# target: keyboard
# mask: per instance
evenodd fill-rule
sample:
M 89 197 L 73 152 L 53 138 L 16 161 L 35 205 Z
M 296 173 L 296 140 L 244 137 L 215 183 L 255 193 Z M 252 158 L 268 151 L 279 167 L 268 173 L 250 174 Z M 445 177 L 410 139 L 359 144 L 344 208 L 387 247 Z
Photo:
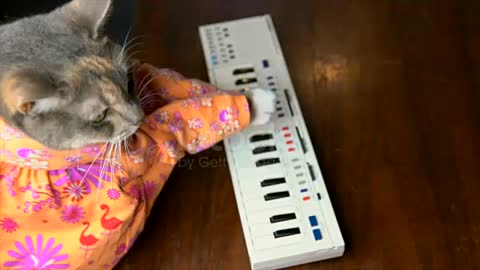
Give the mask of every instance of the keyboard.
M 247 89 L 257 87 L 272 89 L 277 95 L 275 119 L 267 125 L 249 128 L 240 133 L 225 140 L 226 153 L 252 270 L 269 269 L 278 269 L 343 256 L 345 245 L 322 175 L 313 147 L 276 33 L 271 17 L 267 15 L 201 26 L 199 32 L 211 82 L 222 89 Z

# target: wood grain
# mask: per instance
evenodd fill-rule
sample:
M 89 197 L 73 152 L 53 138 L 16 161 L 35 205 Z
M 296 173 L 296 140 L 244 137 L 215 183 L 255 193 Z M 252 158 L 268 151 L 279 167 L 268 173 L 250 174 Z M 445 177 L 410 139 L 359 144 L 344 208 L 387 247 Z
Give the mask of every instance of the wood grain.
M 480 1 L 392 0 L 388 1 L 316 0 L 204 0 L 200 1 L 174 0 L 139 0 L 135 32 L 143 35 L 144 47 L 138 56 L 158 66 L 173 68 L 187 76 L 208 80 L 197 31 L 198 25 L 268 13 L 272 14 L 289 67 L 347 245 L 346 254 L 343 258 L 291 268 L 300 270 L 315 269 L 329 270 L 346 269 L 390 270 L 401 269 L 480 269 L 480 142 L 480 32 Z M 224 152 L 212 150 L 204 154 L 186 159 L 194 166 L 178 168 L 160 197 L 145 230 L 117 270 L 150 269 L 213 269 L 244 270 L 250 268 Z M 219 163 L 206 165 L 201 160 Z

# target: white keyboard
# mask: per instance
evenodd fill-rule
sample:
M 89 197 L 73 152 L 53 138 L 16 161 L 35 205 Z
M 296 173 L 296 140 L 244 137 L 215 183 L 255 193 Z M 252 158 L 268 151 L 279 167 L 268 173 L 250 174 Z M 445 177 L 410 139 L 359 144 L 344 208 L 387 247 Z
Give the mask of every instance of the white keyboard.
M 237 89 L 258 87 L 269 88 L 276 92 L 278 97 L 275 120 L 269 125 L 247 129 L 243 132 L 226 140 L 225 145 L 237 202 L 252 269 L 277 269 L 342 256 L 344 251 L 344 243 L 313 148 L 278 39 L 270 16 L 256 17 L 210 25 L 200 26 L 200 33 L 211 82 L 222 89 Z

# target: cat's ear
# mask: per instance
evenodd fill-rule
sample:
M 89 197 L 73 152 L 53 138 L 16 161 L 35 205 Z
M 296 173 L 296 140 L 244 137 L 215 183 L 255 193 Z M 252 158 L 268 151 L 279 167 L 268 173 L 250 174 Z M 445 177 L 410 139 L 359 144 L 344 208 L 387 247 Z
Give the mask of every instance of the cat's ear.
M 97 38 L 98 36 L 102 35 L 102 31 L 105 24 L 110 13 L 112 5 L 112 0 L 73 0 L 65 6 L 67 13 L 64 15 L 73 15 L 69 19 L 73 20 L 77 24 L 82 26 L 89 30 L 93 38 Z
M 62 98 L 58 96 L 54 86 L 49 78 L 43 74 L 27 71 L 20 71 L 8 75 L 2 80 L 1 87 L 1 92 L 4 103 L 12 114 L 20 113 L 20 114 L 33 116 L 50 111 L 55 110 L 62 102 Z

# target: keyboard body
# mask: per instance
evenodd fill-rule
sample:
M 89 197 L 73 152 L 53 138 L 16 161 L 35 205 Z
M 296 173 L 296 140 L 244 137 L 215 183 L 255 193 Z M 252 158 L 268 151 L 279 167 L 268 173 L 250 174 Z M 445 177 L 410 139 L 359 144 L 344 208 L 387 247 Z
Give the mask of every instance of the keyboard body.
M 226 152 L 235 192 L 236 199 L 252 269 L 277 269 L 342 256 L 344 252 L 344 242 L 322 175 L 302 113 L 275 30 L 271 17 L 268 15 L 202 26 L 199 30 L 211 83 L 222 89 L 238 89 L 259 87 L 272 89 L 277 95 L 277 109 L 274 121 L 267 125 L 259 127 L 251 127 L 239 134 L 225 140 Z

